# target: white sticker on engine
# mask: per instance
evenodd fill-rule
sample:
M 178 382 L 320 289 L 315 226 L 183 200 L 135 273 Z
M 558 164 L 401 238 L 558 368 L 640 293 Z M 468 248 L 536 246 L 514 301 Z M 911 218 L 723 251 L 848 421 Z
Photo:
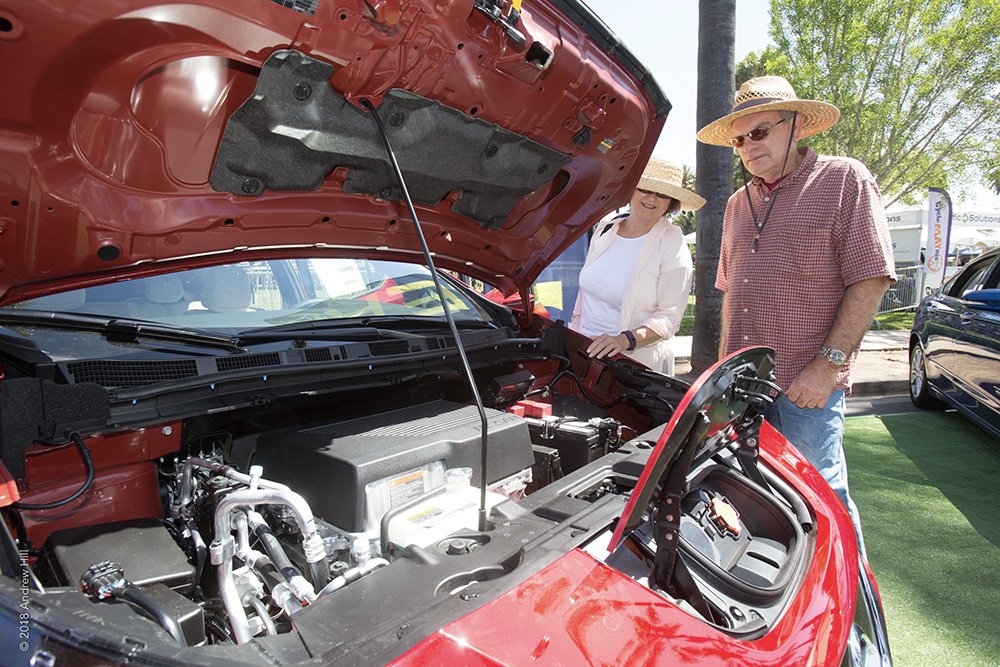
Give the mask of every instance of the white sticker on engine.
M 388 483 L 390 506 L 394 507 L 407 502 L 422 495 L 424 491 L 423 471 L 418 470 L 389 480 Z

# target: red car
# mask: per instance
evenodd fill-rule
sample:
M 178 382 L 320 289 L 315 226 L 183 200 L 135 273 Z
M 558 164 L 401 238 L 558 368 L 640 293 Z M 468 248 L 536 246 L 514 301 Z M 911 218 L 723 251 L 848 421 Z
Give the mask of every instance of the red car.
M 759 415 L 776 396 L 770 350 L 750 348 L 723 360 L 691 386 L 623 359 L 593 362 L 580 352 L 588 341 L 531 310 L 528 289 L 548 262 L 629 197 L 671 108 L 643 66 L 584 5 L 574 0 L 521 2 L 205 0 L 184 3 L 51 1 L 0 6 L 3 102 L 0 117 L 0 656 L 14 664 L 439 664 L 888 665 L 890 658 L 878 593 L 843 507 L 813 468 Z M 482 297 L 453 274 L 523 295 L 514 309 Z

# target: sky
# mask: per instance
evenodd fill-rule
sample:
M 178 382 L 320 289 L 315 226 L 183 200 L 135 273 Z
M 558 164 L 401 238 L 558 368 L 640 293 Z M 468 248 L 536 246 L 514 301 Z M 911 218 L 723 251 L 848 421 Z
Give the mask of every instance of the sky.
M 657 156 L 694 167 L 696 150 L 696 116 L 698 21 L 698 0 L 583 0 L 649 69 L 673 106 L 654 152 Z M 736 0 L 736 35 L 735 54 L 737 64 L 749 53 L 762 50 L 769 42 L 769 0 Z M 1000 211 L 1000 197 L 985 188 L 978 188 L 968 199 L 956 201 L 954 206 L 985 211 Z

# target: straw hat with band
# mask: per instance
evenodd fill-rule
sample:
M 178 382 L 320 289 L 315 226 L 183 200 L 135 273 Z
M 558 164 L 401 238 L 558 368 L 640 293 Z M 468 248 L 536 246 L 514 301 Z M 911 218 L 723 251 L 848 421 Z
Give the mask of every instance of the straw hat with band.
M 636 187 L 641 190 L 646 190 L 671 197 L 679 202 L 682 210 L 696 210 L 702 207 L 706 202 L 704 198 L 682 186 L 683 171 L 680 165 L 651 157 Z
M 805 138 L 826 130 L 835 124 L 841 114 L 837 107 L 829 103 L 815 100 L 799 99 L 790 83 L 784 78 L 777 76 L 763 76 L 750 79 L 742 84 L 735 97 L 733 111 L 729 114 L 718 119 L 701 129 L 697 134 L 697 139 L 703 143 L 729 147 L 732 136 L 732 123 L 743 116 L 770 111 L 787 111 L 797 113 L 796 125 L 799 129 L 801 138 Z

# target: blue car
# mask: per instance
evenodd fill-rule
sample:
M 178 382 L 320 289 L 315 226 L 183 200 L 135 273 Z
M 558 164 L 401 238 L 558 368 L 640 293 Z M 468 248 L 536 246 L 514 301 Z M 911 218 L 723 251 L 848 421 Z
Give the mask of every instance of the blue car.
M 1000 438 L 1000 248 L 985 253 L 962 269 L 938 289 L 925 297 L 917 309 L 909 342 L 910 374 L 909 391 L 912 402 L 920 408 L 954 408 L 994 435 Z

